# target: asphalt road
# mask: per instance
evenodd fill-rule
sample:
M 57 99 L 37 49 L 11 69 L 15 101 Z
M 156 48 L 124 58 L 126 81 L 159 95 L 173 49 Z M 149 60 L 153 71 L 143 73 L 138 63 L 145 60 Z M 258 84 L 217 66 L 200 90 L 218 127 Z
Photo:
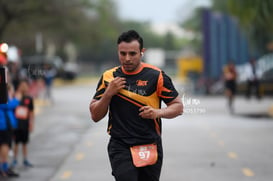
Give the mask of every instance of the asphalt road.
M 270 181 L 273 177 L 273 118 L 266 115 L 273 104 L 272 98 L 265 98 L 261 101 L 247 100 L 239 96 L 235 102 L 235 115 L 230 115 L 226 108 L 226 100 L 222 97 L 200 97 L 184 93 L 185 114 L 172 120 L 163 119 L 163 134 L 164 162 L 161 177 L 161 181 L 242 181 L 246 180 L 257 181 Z M 105 119 L 98 123 L 93 123 L 90 119 L 88 108 L 90 100 L 95 90 L 95 85 L 90 84 L 82 85 L 75 84 L 58 87 L 53 89 L 54 104 L 47 105 L 37 102 L 36 128 L 32 134 L 29 149 L 29 157 L 35 168 L 25 168 L 19 164 L 16 170 L 20 173 L 20 177 L 12 180 L 29 181 L 105 181 L 114 180 L 112 176 L 106 149 L 109 137 L 106 132 L 107 119 Z

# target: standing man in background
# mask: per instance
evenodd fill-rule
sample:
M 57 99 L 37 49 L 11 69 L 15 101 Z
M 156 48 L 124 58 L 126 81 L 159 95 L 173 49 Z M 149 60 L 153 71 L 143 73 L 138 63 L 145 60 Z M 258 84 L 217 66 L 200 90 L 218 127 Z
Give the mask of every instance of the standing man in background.
M 262 75 L 262 74 L 259 68 L 255 59 L 251 59 L 248 64 L 247 67 L 246 71 L 247 75 L 247 84 L 246 97 L 249 99 L 251 96 L 252 91 L 254 88 L 256 98 L 259 99 L 261 99 L 260 86 L 260 79 Z
M 108 152 L 113 175 L 117 181 L 159 181 L 161 171 L 163 156 L 161 137 L 161 118 L 173 118 L 183 113 L 183 106 L 180 98 L 170 78 L 163 71 L 156 67 L 142 62 L 141 60 L 145 50 L 143 47 L 143 39 L 136 31 L 131 30 L 121 34 L 117 39 L 119 61 L 121 65 L 113 68 L 104 72 L 98 84 L 96 92 L 91 102 L 89 107 L 92 119 L 97 122 L 104 118 L 109 109 L 108 128 L 108 132 L 111 137 L 108 146 Z M 168 106 L 161 109 L 161 100 Z

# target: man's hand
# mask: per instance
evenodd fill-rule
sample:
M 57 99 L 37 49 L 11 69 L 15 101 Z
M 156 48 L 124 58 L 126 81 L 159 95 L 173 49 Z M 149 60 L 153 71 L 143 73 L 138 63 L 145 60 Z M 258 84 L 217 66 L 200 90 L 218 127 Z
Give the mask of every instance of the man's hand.
M 156 109 L 150 106 L 144 106 L 139 109 L 140 112 L 139 115 L 140 116 L 145 119 L 149 119 L 164 118 L 170 119 L 182 114 L 183 112 L 183 105 L 180 97 L 176 97 L 175 99 L 170 102 L 166 104 L 168 106 L 166 108 Z
M 144 106 L 140 108 L 139 111 L 140 111 L 139 116 L 140 116 L 145 119 L 155 119 L 160 117 L 160 109 L 156 109 L 149 106 Z
M 112 98 L 112 96 L 116 95 L 120 90 L 121 89 L 125 87 L 126 80 L 125 79 L 125 78 L 120 77 L 116 77 L 109 83 L 101 99 L 99 100 L 97 100 L 93 99 L 90 104 L 89 109 L 91 114 L 92 120 L 94 120 L 96 122 L 100 121 L 106 114 L 108 110 L 109 105 Z
M 120 90 L 121 89 L 125 87 L 126 79 L 122 77 L 115 77 L 109 84 L 106 89 L 105 94 L 106 94 L 111 97 L 117 94 Z

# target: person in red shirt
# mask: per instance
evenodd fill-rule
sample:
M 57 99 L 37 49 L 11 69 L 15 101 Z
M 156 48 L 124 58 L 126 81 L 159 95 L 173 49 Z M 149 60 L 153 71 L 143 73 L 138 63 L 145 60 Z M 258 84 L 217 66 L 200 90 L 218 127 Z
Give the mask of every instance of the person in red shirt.
M 7 59 L 4 55 L 0 54 L 0 65 L 6 65 L 7 63 Z
M 235 113 L 234 112 L 233 104 L 235 95 L 236 93 L 236 89 L 237 85 L 236 84 L 237 74 L 235 66 L 233 62 L 231 60 L 225 67 L 224 65 L 223 72 L 224 79 L 225 85 L 225 94 L 227 98 L 228 102 L 228 107 L 231 114 Z

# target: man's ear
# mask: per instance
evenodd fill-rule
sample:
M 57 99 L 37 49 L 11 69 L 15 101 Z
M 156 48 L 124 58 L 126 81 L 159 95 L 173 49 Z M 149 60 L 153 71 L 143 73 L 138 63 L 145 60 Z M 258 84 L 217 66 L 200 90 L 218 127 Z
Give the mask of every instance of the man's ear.
M 142 48 L 141 53 L 142 58 L 144 56 L 144 52 L 147 50 L 144 48 Z

